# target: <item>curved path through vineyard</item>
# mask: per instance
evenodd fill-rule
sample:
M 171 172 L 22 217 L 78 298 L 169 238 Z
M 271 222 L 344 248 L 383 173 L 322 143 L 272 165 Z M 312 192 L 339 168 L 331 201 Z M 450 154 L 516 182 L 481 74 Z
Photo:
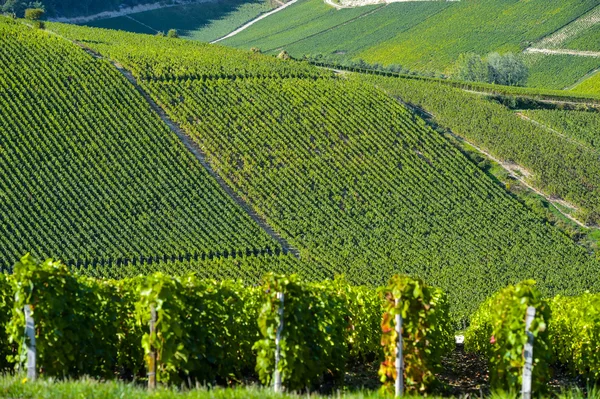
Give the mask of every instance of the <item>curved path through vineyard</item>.
M 132 73 L 113 60 L 107 59 L 134 87 L 139 92 L 149 105 L 174 134 L 181 140 L 186 147 L 198 160 L 207 171 L 217 182 L 224 192 L 232 198 L 250 217 L 257 224 L 273 239 L 280 245 L 284 253 L 289 253 L 299 259 L 299 251 L 290 245 L 286 240 L 273 230 L 263 217 L 259 216 L 245 200 L 236 193 L 214 169 L 208 161 L 205 152 L 174 122 L 173 122 L 165 112 L 139 84 Z M 54 32 L 50 31 L 49 32 L 66 40 L 70 41 L 95 58 L 103 59 L 105 57 L 81 43 L 76 41 L 72 41 Z

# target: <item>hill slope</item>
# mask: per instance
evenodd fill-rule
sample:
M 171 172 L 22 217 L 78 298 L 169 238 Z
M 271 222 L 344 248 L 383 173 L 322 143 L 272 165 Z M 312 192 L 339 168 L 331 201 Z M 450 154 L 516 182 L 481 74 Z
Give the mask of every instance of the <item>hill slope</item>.
M 141 264 L 188 259 L 201 259 L 280 250 L 279 245 L 264 232 L 226 195 L 195 158 L 150 108 L 141 96 L 111 64 L 94 58 L 66 40 L 1 19 L 0 31 L 0 173 L 3 177 L 0 187 L 0 267 L 7 269 L 28 250 L 38 257 L 55 257 L 77 266 Z
M 600 268 L 583 249 L 528 210 L 453 147 L 445 138 L 428 128 L 423 121 L 393 99 L 369 85 L 332 77 L 329 73 L 303 64 L 186 41 L 53 24 L 51 29 L 91 47 L 131 68 L 144 88 L 207 153 L 211 163 L 226 181 L 278 230 L 281 235 L 299 249 L 302 259 L 329 276 L 344 273 L 351 282 L 378 284 L 397 271 L 419 275 L 453 293 L 453 314 L 462 319 L 488 295 L 506 283 L 532 277 L 538 279 L 546 293 L 575 292 L 588 288 L 597 289 L 595 276 Z

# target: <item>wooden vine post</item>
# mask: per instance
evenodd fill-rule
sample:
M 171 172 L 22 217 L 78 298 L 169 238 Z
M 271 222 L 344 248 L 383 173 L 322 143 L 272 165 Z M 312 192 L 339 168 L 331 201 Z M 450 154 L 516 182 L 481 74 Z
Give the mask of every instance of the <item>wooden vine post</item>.
M 151 345 L 150 349 L 148 365 L 148 389 L 153 391 L 156 387 L 156 382 L 157 360 L 157 355 L 155 347 Z M 156 321 L 157 319 L 155 306 L 151 304 L 150 309 L 151 316 L 149 325 L 150 335 L 150 342 L 152 342 L 152 337 L 154 336 L 156 328 Z
M 279 318 L 279 325 L 277 329 L 275 342 L 276 346 L 275 357 L 274 387 L 274 392 L 278 393 L 282 392 L 282 380 L 281 373 L 279 369 L 280 355 L 281 347 L 280 342 L 283 329 L 284 317 L 284 292 L 277 292 L 277 298 L 280 302 L 278 310 Z
M 396 355 L 395 364 L 396 371 L 395 390 L 395 397 L 402 397 L 404 389 L 403 374 L 404 367 L 403 366 L 403 350 L 402 327 L 402 317 L 398 312 L 395 316 L 395 328 L 397 335 Z M 398 309 L 399 301 L 396 297 L 395 302 L 396 311 Z
M 27 380 L 31 381 L 35 381 L 37 376 L 36 359 L 36 349 L 35 326 L 34 320 L 32 314 L 31 305 L 24 305 L 25 321 L 25 332 L 27 352 Z
M 525 361 L 522 378 L 522 399 L 531 399 L 532 391 L 532 381 L 533 359 L 533 350 L 534 338 L 533 334 L 530 330 L 531 325 L 536 313 L 536 309 L 532 306 L 528 306 L 526 314 L 526 327 L 527 341 L 524 348 L 524 357 Z

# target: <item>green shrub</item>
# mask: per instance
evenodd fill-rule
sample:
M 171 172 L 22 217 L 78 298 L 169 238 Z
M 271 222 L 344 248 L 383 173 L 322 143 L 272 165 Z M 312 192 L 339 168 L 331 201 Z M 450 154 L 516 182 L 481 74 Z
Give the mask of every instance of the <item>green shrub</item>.
M 394 321 L 395 315 L 400 314 L 402 318 L 402 329 L 405 389 L 408 391 L 425 392 L 435 385 L 436 381 L 435 373 L 441 369 L 441 359 L 454 348 L 454 341 L 453 330 L 445 295 L 440 289 L 429 286 L 419 279 L 414 279 L 407 276 L 394 276 L 388 285 L 380 291 L 384 301 L 384 313 L 381 325 L 385 359 L 380 368 L 379 374 L 383 383 L 382 391 L 391 393 L 397 376 L 394 362 L 396 357 L 397 335 Z
M 551 314 L 549 305 L 542 297 L 533 280 L 528 280 L 503 289 L 484 302 L 471 318 L 471 323 L 465 335 L 465 350 L 469 352 L 477 352 L 486 356 L 488 361 L 492 388 L 507 391 L 522 386 L 522 370 L 524 366 L 523 350 L 528 338 L 525 329 L 525 317 L 528 306 L 533 306 L 536 310 L 536 314 L 530 329 L 534 336 L 533 391 L 543 391 L 549 376 L 549 366 L 551 359 L 550 341 L 547 327 Z
M 29 8 L 25 10 L 25 19 L 27 19 L 33 21 L 39 21 L 43 16 L 45 12 L 43 9 L 39 8 Z
M 577 297 L 569 297 L 557 296 L 550 303 L 552 310 L 552 318 L 549 324 L 550 341 L 558 361 L 569 366 L 573 373 L 582 375 L 593 382 L 600 382 L 600 294 L 586 293 Z

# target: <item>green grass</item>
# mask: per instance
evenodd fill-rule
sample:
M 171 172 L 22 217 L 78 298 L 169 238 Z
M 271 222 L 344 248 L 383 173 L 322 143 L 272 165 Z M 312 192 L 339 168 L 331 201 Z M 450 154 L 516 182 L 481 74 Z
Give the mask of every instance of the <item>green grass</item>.
M 124 30 L 137 33 L 155 34 L 160 31 L 165 33 L 170 29 L 177 29 L 180 35 L 191 39 L 209 42 L 227 34 L 263 13 L 270 11 L 279 4 L 269 0 L 224 0 L 217 2 L 209 2 L 197 4 L 175 6 L 133 14 L 129 16 L 94 21 L 87 24 L 89 26 L 112 29 Z
M 600 95 L 600 73 L 596 73 L 588 78 L 584 80 L 572 89 L 571 92 L 575 94 L 594 95 Z
M 330 395 L 308 394 L 275 394 L 271 389 L 259 387 L 215 388 L 198 388 L 190 390 L 182 390 L 175 388 L 159 388 L 151 393 L 141 384 L 137 385 L 120 382 L 100 382 L 89 379 L 73 381 L 61 381 L 41 379 L 35 382 L 26 382 L 22 376 L 5 376 L 0 378 L 0 398 L 15 399 L 157 399 L 304 399 L 323 399 L 327 398 L 344 399 L 380 399 L 389 398 L 389 395 L 382 395 L 375 391 L 337 392 Z M 554 397 L 558 399 L 600 399 L 600 393 L 598 389 L 591 389 L 584 392 L 578 389 L 566 389 Z M 494 399 L 517 399 L 519 395 L 515 393 L 495 392 L 485 398 Z M 405 395 L 406 398 L 418 398 L 422 396 Z M 441 399 L 441 396 L 426 396 L 432 399 Z

